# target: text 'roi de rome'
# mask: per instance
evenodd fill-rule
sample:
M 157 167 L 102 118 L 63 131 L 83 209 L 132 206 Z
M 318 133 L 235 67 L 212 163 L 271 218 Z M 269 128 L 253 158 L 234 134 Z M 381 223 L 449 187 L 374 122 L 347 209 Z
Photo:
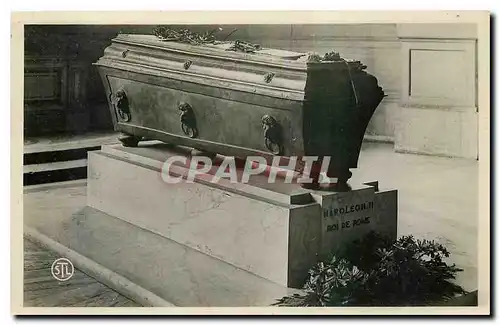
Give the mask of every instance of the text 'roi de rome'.
M 338 207 L 334 208 L 326 209 L 323 210 L 323 214 L 324 218 L 332 217 L 354 213 L 366 210 L 372 210 L 374 206 L 374 205 L 373 201 L 369 201 L 358 204 L 347 205 L 343 207 Z

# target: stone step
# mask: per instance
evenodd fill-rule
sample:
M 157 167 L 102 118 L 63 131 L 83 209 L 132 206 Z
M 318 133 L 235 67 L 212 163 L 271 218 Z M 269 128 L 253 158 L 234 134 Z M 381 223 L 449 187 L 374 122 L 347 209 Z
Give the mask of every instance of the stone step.
M 106 132 L 104 133 L 90 133 L 79 135 L 67 135 L 47 137 L 31 137 L 25 139 L 24 148 L 24 155 L 46 152 L 63 151 L 85 148 L 98 147 L 105 144 L 112 144 L 118 142 L 118 134 L 113 132 Z
M 49 163 L 45 163 L 25 165 L 23 167 L 23 173 L 37 173 L 51 171 L 66 169 L 79 168 L 87 166 L 87 159 L 76 159 L 78 160 L 62 161 L 55 162 Z
M 87 155 L 89 151 L 99 150 L 102 145 L 118 143 L 118 135 L 113 132 L 100 133 L 91 133 L 79 135 L 64 135 L 29 138 L 25 139 L 24 147 L 23 168 L 23 182 L 25 186 L 32 185 L 80 179 L 85 179 L 87 176 Z
M 27 186 L 52 183 L 68 181 L 87 179 L 87 166 L 78 167 L 74 168 L 69 168 L 55 169 L 51 166 L 48 166 L 48 170 L 30 173 L 23 173 L 23 184 L 25 187 Z
M 73 215 L 58 215 L 42 220 L 35 218 L 28 220 L 27 229 L 36 229 L 35 234 L 39 233 L 53 241 L 57 245 L 61 245 L 83 257 L 133 283 L 139 294 L 160 298 L 176 306 L 193 307 L 225 307 L 268 306 L 283 296 L 300 291 L 282 286 L 171 240 L 148 231 L 89 207 L 85 207 Z M 122 293 L 125 288 L 113 287 L 117 291 Z M 99 281 L 99 275 L 94 271 L 94 275 Z M 102 276 L 106 277 L 106 271 L 102 271 Z M 131 290 L 130 284 L 125 290 Z M 75 265 L 80 261 L 73 261 Z

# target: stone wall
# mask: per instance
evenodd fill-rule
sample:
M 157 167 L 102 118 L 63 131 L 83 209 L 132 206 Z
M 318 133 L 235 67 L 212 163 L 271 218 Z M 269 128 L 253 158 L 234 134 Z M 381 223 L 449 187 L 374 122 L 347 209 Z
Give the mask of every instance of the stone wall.
M 396 151 L 409 152 L 478 159 L 478 120 L 476 43 L 477 45 L 477 26 L 472 24 L 404 24 L 397 27 L 399 37 L 401 44 L 401 92 L 399 108 L 396 115 L 395 142 Z
M 130 27 L 126 26 L 36 25 L 27 25 L 25 29 L 24 88 L 24 136 L 37 136 L 60 133 L 70 134 L 83 133 L 100 130 L 112 130 L 112 124 L 104 88 L 96 69 L 92 64 L 103 54 L 104 48 L 110 44 L 110 40 L 120 32 L 126 33 L 139 31 L 149 33 L 153 28 L 145 26 Z
M 379 106 L 368 127 L 367 132 L 368 137 L 395 142 L 395 151 L 478 159 L 477 102 L 477 66 L 476 53 L 477 33 L 476 26 L 471 24 L 360 24 L 354 25 L 338 24 L 336 25 L 252 25 L 232 34 L 231 38 L 242 38 L 267 46 L 302 51 L 324 53 L 334 50 L 346 58 L 361 60 L 367 66 L 367 70 L 377 77 L 387 96 Z M 236 26 L 225 26 L 230 29 Z

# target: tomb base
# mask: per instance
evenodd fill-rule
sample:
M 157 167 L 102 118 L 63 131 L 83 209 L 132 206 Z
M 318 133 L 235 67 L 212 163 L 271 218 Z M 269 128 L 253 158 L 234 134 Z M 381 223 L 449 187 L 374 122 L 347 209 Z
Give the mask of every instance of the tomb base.
M 123 283 L 129 281 L 128 289 L 112 284 L 108 284 L 121 293 L 136 287 L 156 301 L 177 306 L 267 306 L 286 295 L 299 291 L 307 277 L 309 268 L 347 243 L 373 230 L 395 238 L 397 234 L 397 190 L 379 190 L 378 182 L 351 184 L 352 190 L 348 192 L 315 191 L 302 188 L 299 184 L 286 184 L 279 177 L 275 183 L 269 183 L 265 175 L 252 176 L 247 183 L 232 183 L 224 178 L 213 184 L 202 174 L 194 178 L 194 182 L 167 183 L 162 176 L 164 161 L 175 155 L 183 155 L 187 151 L 164 144 L 144 142 L 135 148 L 118 145 L 103 146 L 101 150 L 88 153 L 87 206 L 77 214 L 50 219 L 30 225 L 44 236 L 110 271 Z M 186 167 L 172 166 L 170 172 L 173 176 L 186 174 Z M 77 260 L 72 262 L 83 270 L 85 266 Z
M 96 209 L 247 271 L 284 286 L 297 288 L 303 285 L 308 270 L 318 259 L 333 252 L 347 242 L 359 238 L 371 230 L 384 233 L 395 239 L 397 231 L 397 190 L 380 191 L 377 182 L 355 185 L 351 184 L 352 190 L 348 192 L 315 191 L 303 189 L 297 184 L 288 184 L 278 177 L 275 183 L 269 183 L 266 175 L 252 176 L 247 183 L 232 183 L 227 179 L 221 179 L 215 184 L 202 175 L 194 178 L 194 182 L 167 183 L 162 176 L 162 166 L 168 158 L 182 153 L 165 144 L 142 145 L 136 148 L 123 147 L 119 145 L 104 146 L 100 152 L 89 153 L 88 205 Z M 176 166 L 169 169 L 172 175 L 187 174 L 184 167 Z

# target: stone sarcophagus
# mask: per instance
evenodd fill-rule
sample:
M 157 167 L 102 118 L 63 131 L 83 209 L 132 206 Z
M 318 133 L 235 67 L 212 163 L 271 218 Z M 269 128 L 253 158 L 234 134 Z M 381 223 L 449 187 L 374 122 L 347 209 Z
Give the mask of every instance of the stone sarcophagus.
M 349 168 L 356 168 L 361 145 L 368 122 L 384 96 L 376 78 L 364 71 L 366 67 L 361 62 L 345 60 L 333 52 L 323 56 L 264 48 L 241 42 L 214 42 L 210 44 L 191 44 L 163 39 L 154 35 L 129 35 L 119 34 L 96 63 L 105 87 L 115 128 L 126 135 L 121 140 L 125 146 L 136 146 L 141 139 L 154 139 L 177 145 L 192 147 L 203 151 L 241 158 L 258 155 L 270 160 L 275 156 L 307 156 L 330 157 L 328 176 L 338 178 L 339 183 L 347 182 L 351 174 Z

